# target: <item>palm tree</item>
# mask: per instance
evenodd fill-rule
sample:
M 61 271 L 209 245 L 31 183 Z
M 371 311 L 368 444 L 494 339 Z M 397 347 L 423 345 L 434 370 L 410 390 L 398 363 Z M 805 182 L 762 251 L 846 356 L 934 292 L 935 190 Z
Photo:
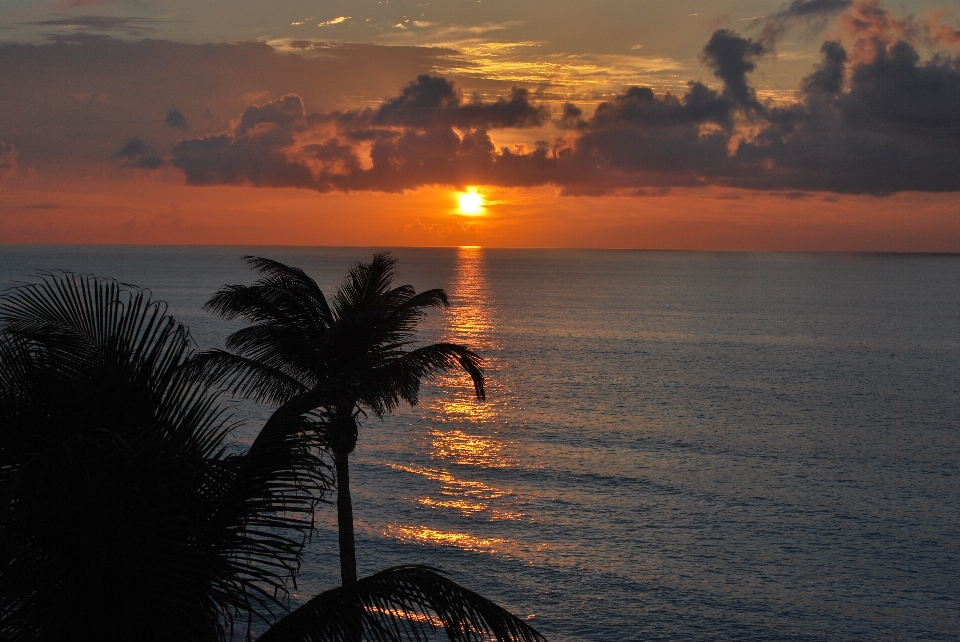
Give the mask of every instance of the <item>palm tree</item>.
M 472 640 L 491 633 L 499 640 L 542 640 L 541 636 L 509 613 L 426 567 L 392 568 L 348 587 L 322 593 L 289 614 L 288 587 L 296 581 L 306 537 L 312 532 L 314 508 L 332 487 L 330 467 L 321 457 L 312 418 L 300 409 L 317 401 L 308 393 L 280 406 L 247 449 L 228 442 L 234 423 L 218 403 L 217 393 L 191 377 L 184 366 L 196 354 L 189 333 L 145 292 L 108 280 L 66 273 L 46 275 L 40 282 L 19 286 L 0 295 L 0 640 L 105 640 L 208 641 L 232 639 L 234 624 L 270 627 L 261 639 L 295 641 L 423 638 L 436 620 L 452 640 Z M 329 394 L 318 385 L 312 395 Z
M 263 432 L 246 453 L 235 453 L 225 444 L 234 423 L 217 403 L 217 395 L 186 378 L 181 365 L 195 353 L 186 329 L 141 291 L 124 289 L 118 282 L 63 274 L 6 292 L 0 302 L 0 520 L 0 636 L 4 639 L 223 639 L 238 612 L 266 619 L 284 610 L 282 597 L 299 564 L 304 537 L 310 533 L 313 509 L 332 484 L 332 477 L 302 423 L 287 419 L 285 431 Z
M 471 376 L 477 398 L 484 398 L 484 382 L 480 358 L 464 346 L 445 342 L 415 348 L 417 326 L 429 308 L 450 305 L 443 290 L 433 289 L 418 294 L 409 284 L 393 288 L 396 260 L 384 253 L 377 253 L 369 264 L 355 264 L 329 303 L 316 282 L 301 270 L 259 256 L 244 259 L 263 276 L 251 286 L 234 285 L 221 288 L 206 305 L 206 309 L 227 319 L 244 318 L 254 324 L 229 335 L 225 349 L 202 353 L 195 363 L 215 382 L 226 386 L 235 394 L 279 405 L 310 397 L 316 405 L 301 403 L 301 410 L 318 410 L 324 419 L 315 426 L 333 456 L 336 475 L 341 578 L 344 587 L 357 581 L 354 534 L 348 460 L 358 438 L 358 415 L 367 409 L 380 418 L 403 402 L 416 405 L 422 380 L 448 370 L 462 368 Z

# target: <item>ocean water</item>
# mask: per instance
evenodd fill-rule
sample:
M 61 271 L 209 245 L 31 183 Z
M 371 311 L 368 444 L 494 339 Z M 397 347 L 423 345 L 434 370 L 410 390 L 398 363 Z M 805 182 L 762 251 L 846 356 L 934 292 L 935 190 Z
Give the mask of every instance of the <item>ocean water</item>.
M 489 400 L 475 401 L 462 377 L 449 376 L 425 387 L 420 406 L 363 422 L 352 468 L 360 574 L 403 563 L 428 563 L 524 617 L 553 641 L 686 640 L 960 640 L 960 256 L 451 249 L 395 249 L 402 283 L 447 289 L 453 306 L 423 323 L 423 339 L 464 342 L 487 359 Z M 190 329 L 201 347 L 216 347 L 235 326 L 207 316 L 199 308 L 219 285 L 252 280 L 239 256 L 252 252 L 301 266 L 330 293 L 354 261 L 370 260 L 373 248 L 172 248 L 0 246 L 0 287 L 44 269 L 62 268 L 111 276 L 152 289 Z M 323 507 L 300 581 L 299 599 L 339 584 L 333 507 Z M 247 440 L 269 411 L 247 404 L 237 408 L 249 421 L 237 439 Z

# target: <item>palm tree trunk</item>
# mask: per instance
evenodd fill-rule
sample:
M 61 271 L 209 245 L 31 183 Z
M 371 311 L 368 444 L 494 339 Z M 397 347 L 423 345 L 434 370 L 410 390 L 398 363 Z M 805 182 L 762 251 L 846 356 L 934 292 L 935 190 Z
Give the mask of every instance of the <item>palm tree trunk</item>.
M 337 499 L 338 517 L 339 549 L 341 569 L 341 581 L 343 586 L 348 586 L 357 582 L 356 558 L 352 504 L 349 486 L 348 452 L 338 451 L 333 454 L 337 480 Z

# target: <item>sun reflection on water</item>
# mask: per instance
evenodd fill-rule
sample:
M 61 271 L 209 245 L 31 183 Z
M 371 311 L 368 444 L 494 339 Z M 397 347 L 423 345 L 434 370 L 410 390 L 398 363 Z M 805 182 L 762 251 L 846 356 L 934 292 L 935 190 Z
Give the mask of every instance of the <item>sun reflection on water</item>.
M 417 623 L 425 623 L 437 629 L 442 628 L 444 623 L 441 619 L 426 613 L 422 613 L 410 610 L 389 607 L 367 606 L 365 611 L 379 613 L 390 617 L 401 618 Z M 528 619 L 533 616 L 528 616 Z
M 424 489 L 411 499 L 421 511 L 439 511 L 423 521 L 454 519 L 456 525 L 452 528 L 435 525 L 393 523 L 382 528 L 380 534 L 409 543 L 454 547 L 466 551 L 494 554 L 516 552 L 520 543 L 474 531 L 461 520 L 485 522 L 518 521 L 529 519 L 524 512 L 527 501 L 518 496 L 512 488 L 495 486 L 487 482 L 463 478 L 478 469 L 505 469 L 517 465 L 516 457 L 510 453 L 515 444 L 497 437 L 506 420 L 502 413 L 511 399 L 497 357 L 501 349 L 496 336 L 496 311 L 486 274 L 483 248 L 461 247 L 458 251 L 456 269 L 448 293 L 451 303 L 441 341 L 463 344 L 482 356 L 487 380 L 488 401 L 474 399 L 472 382 L 466 373 L 454 372 L 439 379 L 437 393 L 430 396 L 420 411 L 421 417 L 431 428 L 423 435 L 428 456 L 438 464 L 431 467 L 385 463 L 388 467 L 418 476 L 436 484 L 434 489 Z M 456 466 L 456 476 L 446 468 Z
M 458 511 L 464 518 L 479 515 L 488 517 L 489 521 L 522 520 L 526 514 L 519 510 L 525 503 L 516 496 L 512 489 L 503 489 L 494 487 L 479 481 L 458 479 L 446 470 L 397 465 L 387 463 L 388 467 L 424 477 L 441 483 L 436 496 L 426 495 L 419 496 L 416 501 L 419 505 L 433 509 L 452 509 Z
M 451 307 L 447 316 L 448 324 L 442 340 L 465 345 L 482 356 L 487 377 L 488 396 L 492 401 L 484 402 L 473 398 L 470 378 L 465 372 L 453 372 L 439 381 L 442 391 L 429 406 L 430 414 L 440 424 L 456 423 L 460 427 L 466 422 L 483 428 L 468 434 L 465 430 L 440 428 L 431 432 L 433 439 L 431 454 L 433 458 L 451 461 L 458 464 L 500 467 L 509 464 L 503 457 L 503 444 L 486 433 L 497 427 L 498 417 L 496 400 L 502 402 L 503 390 L 497 374 L 498 366 L 496 355 L 500 348 L 495 337 L 495 311 L 490 299 L 490 288 L 487 278 L 483 248 L 462 246 L 458 251 L 456 269 L 449 292 Z
M 457 500 L 437 500 L 430 497 L 419 497 L 418 503 L 425 506 L 439 508 L 453 508 L 459 510 L 463 516 L 467 516 L 487 509 L 487 504 L 483 502 L 465 500 L 461 499 Z
M 482 247 L 462 247 L 458 249 L 457 264 L 450 294 L 451 304 L 448 340 L 470 344 L 472 348 L 484 350 L 494 347 L 491 334 L 494 325 L 492 311 L 488 299 L 490 287 L 486 277 L 486 269 Z
M 434 544 L 444 546 L 453 546 L 462 550 L 484 553 L 495 553 L 502 550 L 507 540 L 499 538 L 486 538 L 478 537 L 465 533 L 439 530 L 424 526 L 414 526 L 391 524 L 384 530 L 383 535 L 406 541 Z
M 500 489 L 490 486 L 479 481 L 461 480 L 444 470 L 406 466 L 394 464 L 385 464 L 390 468 L 423 476 L 429 479 L 441 482 L 440 491 L 442 495 L 450 497 L 464 497 L 483 500 L 495 499 L 511 495 L 513 491 L 509 489 Z
M 432 438 L 432 457 L 439 459 L 447 460 L 459 465 L 470 465 L 491 468 L 499 468 L 506 467 L 510 464 L 502 454 L 504 444 L 500 440 L 482 435 L 470 434 L 458 429 L 448 430 L 433 429 L 430 434 Z

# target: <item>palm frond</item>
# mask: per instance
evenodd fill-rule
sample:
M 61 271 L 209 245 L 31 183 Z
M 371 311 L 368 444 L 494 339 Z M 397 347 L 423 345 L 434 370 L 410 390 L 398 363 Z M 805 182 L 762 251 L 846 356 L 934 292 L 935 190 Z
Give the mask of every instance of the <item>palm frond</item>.
M 369 341 L 381 344 L 387 344 L 397 347 L 403 347 L 415 343 L 417 327 L 426 316 L 429 309 L 450 307 L 445 291 L 441 289 L 428 290 L 418 294 L 409 286 L 403 286 L 389 291 L 384 297 L 383 309 L 374 316 L 376 322 Z
M 320 321 L 325 324 L 333 323 L 332 315 L 324 294 L 315 281 L 300 269 L 267 258 L 252 256 L 244 256 L 244 260 L 255 270 L 267 276 L 260 283 L 269 284 L 278 289 L 296 292 L 300 297 L 310 301 L 320 313 Z
M 498 641 L 545 642 L 545 638 L 526 623 L 491 601 L 457 584 L 433 568 L 413 565 L 392 568 L 360 580 L 355 584 L 322 593 L 279 621 L 259 638 L 259 642 L 321 642 L 360 639 L 358 628 L 362 630 L 363 639 L 379 642 L 428 639 L 428 633 L 441 627 L 452 642 L 479 642 L 491 636 Z
M 431 379 L 442 373 L 462 369 L 470 376 L 478 399 L 485 399 L 485 384 L 482 359 L 475 353 L 461 345 L 449 343 L 438 343 L 425 346 L 403 353 L 369 374 L 359 396 L 378 416 L 396 408 L 401 400 L 415 406 L 419 400 L 419 392 L 422 381 Z
M 288 325 L 255 324 L 241 329 L 227 337 L 225 346 L 227 350 L 254 360 L 272 368 L 280 369 L 309 387 L 316 379 L 316 371 L 322 368 L 325 354 L 322 347 L 326 336 L 326 332 L 317 332 L 312 336 L 305 333 L 299 328 Z
M 249 286 L 239 285 L 227 285 L 218 290 L 204 306 L 205 310 L 226 319 L 243 318 L 256 323 L 274 325 L 297 327 L 310 336 L 314 329 L 324 327 L 328 322 L 323 319 L 325 313 L 311 304 L 311 299 L 302 295 L 298 288 L 285 288 L 283 284 L 259 282 Z
M 301 380 L 285 371 L 284 364 L 274 367 L 252 358 L 235 354 L 221 350 L 211 350 L 201 352 L 192 357 L 186 367 L 188 378 L 203 379 L 213 385 L 221 387 L 236 397 L 251 399 L 277 406 L 308 389 Z
M 57 273 L 2 293 L 0 310 L 0 637 L 11 640 L 84 638 L 111 629 L 118 639 L 223 639 L 228 625 L 238 613 L 255 613 L 264 618 L 283 610 L 283 592 L 299 568 L 303 545 L 313 526 L 313 509 L 333 483 L 329 467 L 320 457 L 317 439 L 304 429 L 275 436 L 250 456 L 228 454 L 223 444 L 234 424 L 205 383 L 191 376 L 185 365 L 195 353 L 189 333 L 146 293 L 108 279 Z
M 377 304 L 379 298 L 388 291 L 395 277 L 396 259 L 386 253 L 376 253 L 370 263 L 357 263 L 351 269 L 348 276 L 337 290 L 333 300 L 333 311 L 338 319 L 344 314 L 359 308 L 369 307 Z

